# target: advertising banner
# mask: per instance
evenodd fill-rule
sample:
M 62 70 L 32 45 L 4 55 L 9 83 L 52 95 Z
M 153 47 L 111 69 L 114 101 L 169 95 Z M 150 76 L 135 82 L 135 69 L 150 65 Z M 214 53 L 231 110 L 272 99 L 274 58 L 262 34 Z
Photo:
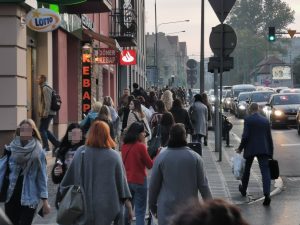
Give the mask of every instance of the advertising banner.
M 291 79 L 291 70 L 290 66 L 274 66 L 272 69 L 272 79 L 275 80 L 287 80 Z

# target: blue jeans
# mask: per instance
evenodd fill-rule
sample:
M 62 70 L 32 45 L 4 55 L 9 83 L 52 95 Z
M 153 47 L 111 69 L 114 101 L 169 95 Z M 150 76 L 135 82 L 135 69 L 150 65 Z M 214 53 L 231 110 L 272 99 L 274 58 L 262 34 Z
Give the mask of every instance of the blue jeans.
M 269 195 L 270 193 L 271 180 L 269 167 L 269 163 L 268 161 L 270 157 L 266 155 L 258 155 L 260 156 L 256 156 L 258 160 L 259 165 L 262 176 L 263 188 L 264 195 Z M 254 156 L 252 156 L 246 159 L 245 167 L 245 170 L 242 179 L 242 186 L 244 190 L 247 190 L 250 174 L 251 167 L 254 159 Z
M 59 147 L 60 143 L 57 139 L 48 129 L 51 121 L 54 117 L 53 115 L 49 115 L 49 116 L 45 118 L 41 118 L 40 125 L 39 129 L 43 143 L 43 148 L 45 148 L 48 152 L 49 148 L 48 139 L 53 144 L 55 148 L 58 147 Z
M 132 198 L 131 202 L 133 207 L 135 211 L 136 223 L 136 225 L 145 225 L 145 218 L 147 199 L 147 179 L 146 177 L 143 184 L 137 184 L 129 183 L 129 187 L 131 192 Z M 126 218 L 125 225 L 129 225 L 130 224 L 128 221 L 128 212 L 126 207 Z

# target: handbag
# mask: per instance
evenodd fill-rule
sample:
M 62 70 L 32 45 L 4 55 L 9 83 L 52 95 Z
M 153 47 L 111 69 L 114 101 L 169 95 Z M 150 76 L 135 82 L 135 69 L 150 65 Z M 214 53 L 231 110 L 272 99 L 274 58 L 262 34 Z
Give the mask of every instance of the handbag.
M 156 135 L 151 138 L 148 143 L 148 153 L 152 160 L 157 154 L 158 149 L 161 145 L 161 128 L 159 123 L 157 127 Z
M 146 133 L 145 137 L 146 137 L 150 136 L 150 132 L 147 125 L 146 125 L 144 120 L 140 120 L 136 114 L 134 113 L 133 113 L 137 121 L 143 124 L 145 133 Z
M 234 157 L 230 160 L 232 160 L 232 171 L 234 175 L 237 180 L 241 180 L 243 176 L 245 168 L 245 160 L 242 155 L 243 154 L 238 153 L 235 153 Z
M 270 175 L 272 180 L 278 179 L 279 175 L 280 171 L 279 173 L 279 168 L 278 161 L 273 159 L 269 159 L 269 163 Z
M 7 192 L 9 185 L 9 176 L 10 172 L 9 165 L 9 159 L 11 152 L 6 150 L 6 149 L 4 150 L 7 157 L 6 160 L 6 170 L 3 178 L 2 185 L 0 192 L 0 202 L 5 202 L 7 198 Z
M 81 154 L 80 173 L 78 177 L 79 181 L 78 184 L 71 185 L 68 189 L 62 200 L 59 205 L 59 208 L 57 212 L 57 223 L 63 225 L 71 225 L 75 223 L 77 219 L 81 217 L 84 214 L 85 210 L 85 197 L 83 188 L 81 183 L 83 163 L 84 157 L 84 153 L 82 152 Z

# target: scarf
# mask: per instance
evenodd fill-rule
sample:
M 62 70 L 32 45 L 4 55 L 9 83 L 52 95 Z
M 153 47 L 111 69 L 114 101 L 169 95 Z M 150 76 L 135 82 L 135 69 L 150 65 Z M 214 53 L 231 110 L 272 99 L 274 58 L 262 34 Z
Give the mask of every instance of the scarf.
M 22 173 L 23 175 L 27 173 L 31 166 L 35 161 L 39 161 L 39 154 L 40 152 L 38 147 L 37 149 L 37 140 L 34 138 L 28 141 L 28 143 L 24 146 L 22 146 L 21 142 L 20 137 L 17 136 L 6 148 L 7 150 L 11 151 L 11 154 L 10 159 L 22 168 Z

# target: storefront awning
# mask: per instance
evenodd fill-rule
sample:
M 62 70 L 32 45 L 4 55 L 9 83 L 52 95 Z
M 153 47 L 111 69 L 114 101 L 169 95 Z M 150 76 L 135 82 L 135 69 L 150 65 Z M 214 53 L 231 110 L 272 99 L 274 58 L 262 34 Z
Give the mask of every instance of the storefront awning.
M 91 30 L 85 29 L 83 29 L 83 33 L 88 36 L 105 44 L 114 49 L 118 51 L 120 51 L 122 50 L 118 42 L 114 39 L 103 35 L 95 32 Z

